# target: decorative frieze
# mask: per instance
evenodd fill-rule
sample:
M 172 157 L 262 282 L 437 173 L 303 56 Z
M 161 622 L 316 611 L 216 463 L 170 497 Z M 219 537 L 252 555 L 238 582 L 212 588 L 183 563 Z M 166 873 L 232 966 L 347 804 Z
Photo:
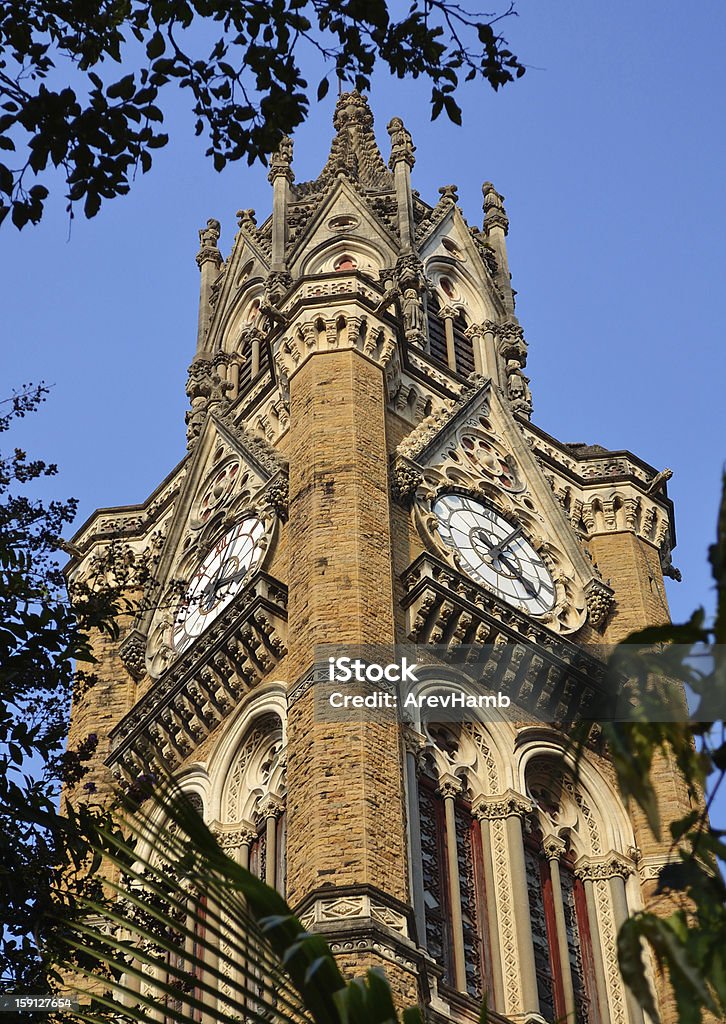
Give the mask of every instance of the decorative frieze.
M 473 662 L 481 662 L 482 682 L 490 689 L 502 690 L 516 704 L 545 719 L 562 722 L 595 717 L 600 702 L 612 702 L 613 694 L 605 685 L 605 665 L 579 647 L 498 598 L 492 593 L 428 554 L 422 554 L 403 575 L 405 593 L 403 604 L 407 611 L 408 637 L 412 642 L 434 646 L 441 661 L 461 662 L 462 654 L 457 650 L 463 646 L 467 657 L 468 673 Z
M 158 759 L 173 771 L 229 713 L 244 695 L 268 673 L 286 652 L 287 592 L 285 586 L 260 571 L 212 626 L 181 656 L 177 659 L 111 732 L 111 752 L 107 760 L 108 765 L 119 764 L 131 777 Z
M 615 851 L 611 851 L 603 857 L 591 858 L 580 858 L 575 865 L 575 874 L 583 880 L 588 879 L 595 881 L 604 880 L 616 877 L 626 879 L 636 871 L 635 866 L 630 859 Z
M 532 812 L 533 805 L 530 799 L 508 788 L 503 794 L 493 795 L 479 795 L 472 804 L 472 812 L 479 820 L 502 820 L 512 816 L 523 818 Z

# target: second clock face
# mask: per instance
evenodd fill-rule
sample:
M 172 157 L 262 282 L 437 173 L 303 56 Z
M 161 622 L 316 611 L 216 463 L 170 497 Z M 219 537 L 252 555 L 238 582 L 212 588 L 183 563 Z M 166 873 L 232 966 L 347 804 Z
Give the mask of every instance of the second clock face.
M 181 653 L 194 641 L 229 604 L 244 585 L 249 574 L 259 563 L 263 550 L 261 542 L 265 532 L 262 523 L 255 516 L 242 520 L 224 534 L 204 558 L 190 581 L 184 598 L 178 608 L 172 631 L 172 641 L 175 652 Z
M 457 553 L 461 565 L 466 573 L 512 605 L 533 614 L 543 614 L 553 608 L 555 601 L 555 587 L 551 576 L 539 555 L 522 533 L 522 528 L 503 518 L 493 507 L 475 499 L 457 494 L 446 494 L 436 500 L 433 507 L 439 534 L 448 547 Z

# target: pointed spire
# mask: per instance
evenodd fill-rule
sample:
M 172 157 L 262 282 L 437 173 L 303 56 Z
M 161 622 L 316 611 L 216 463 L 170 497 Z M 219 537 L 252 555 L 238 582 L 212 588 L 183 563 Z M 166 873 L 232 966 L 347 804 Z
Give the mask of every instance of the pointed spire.
M 317 181 L 318 185 L 327 183 L 343 173 L 367 188 L 392 188 L 392 177 L 386 166 L 377 144 L 373 130 L 373 116 L 366 99 L 357 90 L 339 95 L 336 105 L 333 121 L 336 134 L 332 142 L 329 157 Z

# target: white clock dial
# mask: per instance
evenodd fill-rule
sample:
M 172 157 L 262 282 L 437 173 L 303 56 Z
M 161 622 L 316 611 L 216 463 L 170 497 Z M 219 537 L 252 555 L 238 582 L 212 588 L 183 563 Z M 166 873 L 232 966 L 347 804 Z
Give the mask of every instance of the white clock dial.
M 543 614 L 551 610 L 555 602 L 555 587 L 551 576 L 538 553 L 523 535 L 521 527 L 503 518 L 491 506 L 470 497 L 452 493 L 444 495 L 435 501 L 433 510 L 438 520 L 437 527 L 442 540 L 455 552 L 464 571 L 510 604 L 532 614 Z
M 262 540 L 265 530 L 259 519 L 251 517 L 243 520 L 227 531 L 207 554 L 190 581 L 184 598 L 178 607 L 172 630 L 172 643 L 175 651 L 180 654 L 203 632 L 230 603 L 244 585 L 249 575 L 259 563 L 263 551 Z

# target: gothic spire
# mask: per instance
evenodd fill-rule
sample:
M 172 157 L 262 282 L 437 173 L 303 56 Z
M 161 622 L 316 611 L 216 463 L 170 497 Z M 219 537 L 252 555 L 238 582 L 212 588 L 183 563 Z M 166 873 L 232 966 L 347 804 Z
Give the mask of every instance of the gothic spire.
M 373 116 L 366 99 L 357 90 L 339 95 L 336 105 L 333 122 L 336 133 L 332 141 L 329 157 L 317 180 L 316 185 L 326 185 L 341 172 L 365 187 L 375 189 L 393 188 L 392 176 L 386 166 L 377 144 L 373 130 Z

